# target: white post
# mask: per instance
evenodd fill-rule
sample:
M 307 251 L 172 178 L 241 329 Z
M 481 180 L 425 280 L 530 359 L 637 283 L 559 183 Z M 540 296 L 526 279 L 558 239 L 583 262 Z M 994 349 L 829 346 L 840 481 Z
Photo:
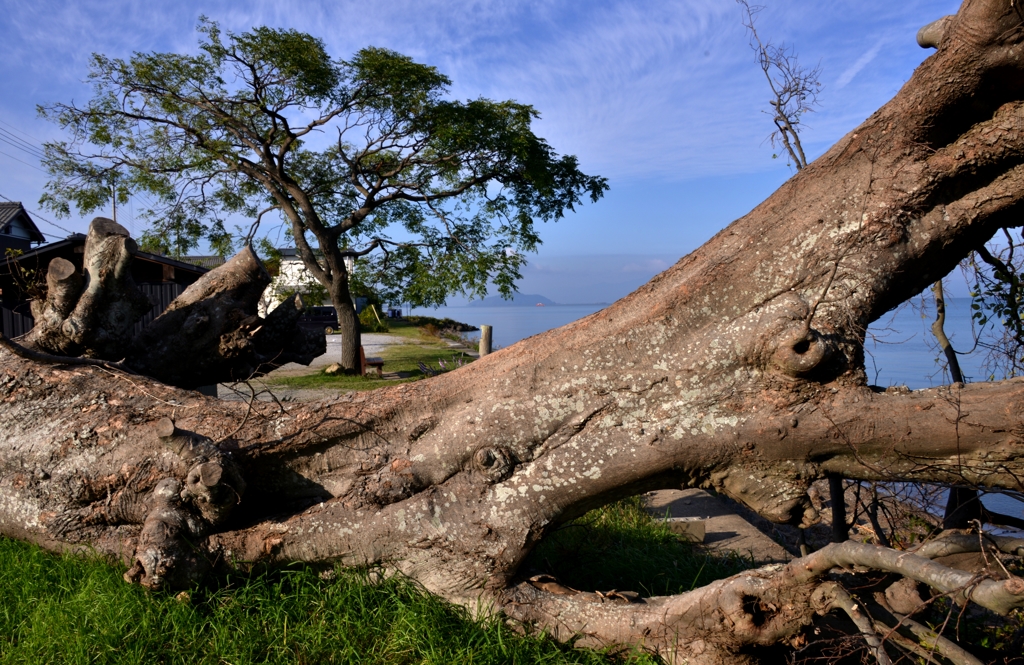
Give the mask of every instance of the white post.
M 479 346 L 479 356 L 482 357 L 491 353 L 492 343 L 492 326 L 488 325 L 481 325 L 481 334 Z

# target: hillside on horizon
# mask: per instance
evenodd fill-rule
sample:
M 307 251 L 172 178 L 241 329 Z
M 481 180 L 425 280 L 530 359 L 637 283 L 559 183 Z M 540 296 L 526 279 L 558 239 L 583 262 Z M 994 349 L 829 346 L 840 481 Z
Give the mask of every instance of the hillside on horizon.
M 499 295 L 486 297 L 481 300 L 470 301 L 467 306 L 474 307 L 480 307 L 487 306 L 491 307 L 500 306 L 534 306 L 541 304 L 546 306 L 559 304 L 542 295 L 515 293 L 512 299 L 506 300 Z

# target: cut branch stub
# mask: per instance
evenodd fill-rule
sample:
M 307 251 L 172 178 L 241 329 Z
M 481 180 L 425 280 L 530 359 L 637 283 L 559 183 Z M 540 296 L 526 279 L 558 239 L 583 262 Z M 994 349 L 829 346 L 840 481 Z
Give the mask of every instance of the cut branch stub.
M 237 466 L 228 453 L 221 451 L 209 438 L 177 429 L 169 418 L 162 418 L 157 425 L 154 432 L 166 447 L 184 460 L 193 464 L 186 475 L 184 487 L 179 495 L 182 500 L 193 505 L 208 525 L 215 526 L 224 522 L 241 499 L 246 489 L 246 484 Z
M 289 362 L 307 364 L 326 351 L 326 341 L 320 332 L 299 328 L 296 324 L 303 309 L 301 299 L 295 298 L 281 305 L 265 319 L 257 315 L 258 302 L 270 280 L 269 274 L 250 246 L 246 247 L 229 261 L 198 279 L 134 339 L 128 365 L 148 375 L 172 384 L 190 388 L 218 382 L 243 380 Z
M 166 448 L 188 462 L 215 458 L 220 455 L 220 450 L 209 438 L 184 431 L 178 429 L 170 418 L 163 417 L 155 425 L 153 431 L 156 436 Z
M 954 17 L 950 16 L 945 16 L 922 27 L 918 32 L 916 36 L 917 42 L 922 48 L 937 48 L 943 37 L 950 23 Z
M 772 361 L 782 374 L 788 377 L 797 378 L 808 374 L 820 366 L 822 362 L 830 357 L 831 353 L 829 345 L 817 331 L 805 325 L 800 325 L 783 334 L 781 340 L 772 357 Z
M 223 458 L 195 465 L 187 474 L 185 486 L 181 494 L 182 500 L 191 502 L 210 525 L 215 526 L 223 523 L 240 501 L 246 485 L 235 465 L 229 459 Z
M 83 276 L 78 276 L 69 262 L 63 259 L 54 259 L 48 268 L 47 280 L 48 292 L 46 300 L 41 306 L 33 306 L 33 313 L 37 315 L 36 324 L 23 341 L 25 346 L 64 356 L 83 356 L 115 360 L 124 358 L 133 333 L 133 325 L 153 306 L 147 296 L 139 290 L 132 279 L 129 266 L 138 248 L 124 227 L 106 218 L 95 218 L 91 224 L 84 246 Z
M 83 285 L 83 279 L 69 260 L 58 257 L 50 261 L 47 274 L 47 298 L 43 301 L 31 300 L 31 308 L 34 319 L 38 321 L 45 318 L 51 318 L 50 326 L 58 327 L 74 308 Z

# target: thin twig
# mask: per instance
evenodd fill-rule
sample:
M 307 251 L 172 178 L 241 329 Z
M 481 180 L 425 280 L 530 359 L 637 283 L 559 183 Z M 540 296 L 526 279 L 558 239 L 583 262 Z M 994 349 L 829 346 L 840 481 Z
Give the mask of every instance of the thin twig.
M 836 583 L 832 591 L 832 607 L 844 611 L 862 633 L 869 650 L 875 658 L 879 665 L 893 665 L 883 646 L 882 640 L 874 628 L 872 619 L 867 615 L 865 609 L 841 586 Z
M 218 444 L 231 438 L 240 431 L 247 421 L 249 416 L 253 411 L 253 405 L 257 398 L 257 393 L 247 380 L 243 383 L 248 387 L 251 394 L 248 404 L 247 412 L 240 423 L 232 432 L 217 440 L 213 443 Z

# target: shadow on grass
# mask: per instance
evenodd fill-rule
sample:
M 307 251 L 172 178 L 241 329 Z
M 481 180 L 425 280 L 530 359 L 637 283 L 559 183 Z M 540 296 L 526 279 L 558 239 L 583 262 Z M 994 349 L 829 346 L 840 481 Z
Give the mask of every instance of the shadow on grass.
M 555 576 L 561 583 L 573 588 L 586 591 L 630 590 L 649 596 L 682 593 L 753 567 L 751 559 L 735 554 L 712 554 L 702 547 L 682 540 L 663 523 L 646 513 L 642 497 L 637 496 L 607 505 L 563 525 L 542 539 L 524 562 L 524 572 L 531 574 L 545 573 Z

